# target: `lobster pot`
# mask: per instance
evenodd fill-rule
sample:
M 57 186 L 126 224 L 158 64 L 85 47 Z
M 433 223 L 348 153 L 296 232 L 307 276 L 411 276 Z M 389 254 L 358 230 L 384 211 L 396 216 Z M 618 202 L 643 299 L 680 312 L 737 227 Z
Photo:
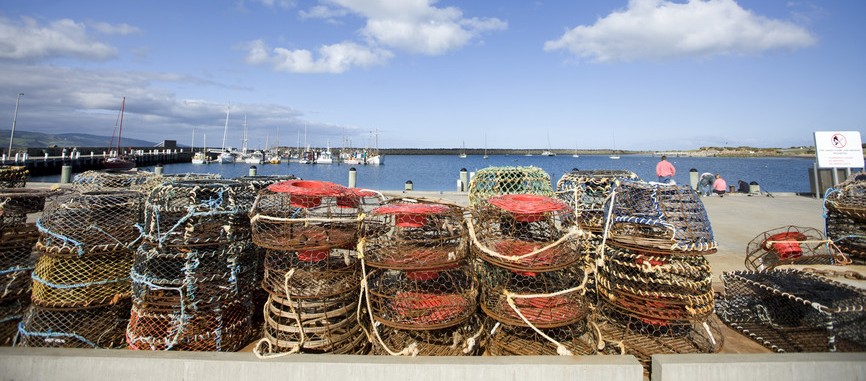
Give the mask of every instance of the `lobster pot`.
M 606 303 L 600 303 L 597 312 L 597 326 L 605 345 L 601 352 L 608 354 L 627 354 L 635 356 L 643 366 L 645 378 L 651 374 L 652 356 L 656 354 L 685 354 L 716 353 L 720 351 L 724 342 L 724 337 L 720 326 L 715 317 L 711 316 L 705 320 L 683 321 L 670 321 L 663 325 L 647 324 L 642 320 L 620 312 Z
M 11 299 L 17 299 L 23 297 L 29 298 L 31 287 L 30 274 L 34 267 L 37 255 L 33 251 L 34 244 L 38 238 L 38 232 L 33 224 L 13 226 L 0 230 L 0 302 Z M 0 319 L 4 318 L 0 314 Z
M 583 236 L 580 231 L 570 229 L 571 209 L 563 202 L 546 196 L 513 194 L 491 197 L 486 204 L 475 207 L 472 213 L 473 219 L 470 223 L 473 238 L 470 250 L 476 256 L 494 265 L 519 271 L 550 271 L 566 268 L 578 262 L 585 254 L 580 248 L 579 238 Z
M 853 216 L 841 213 L 828 206 L 825 215 L 825 229 L 827 238 L 833 241 L 841 252 L 848 255 L 851 259 L 859 264 L 866 264 L 866 219 L 859 219 Z
M 484 204 L 490 197 L 511 194 L 530 194 L 548 196 L 554 195 L 549 174 L 540 168 L 529 166 L 524 167 L 489 167 L 478 170 L 469 182 L 468 193 L 470 206 Z
M 862 173 L 857 173 L 827 192 L 824 202 L 826 206 L 842 214 L 854 217 L 860 220 L 866 220 L 866 176 Z
M 610 216 L 609 244 L 624 248 L 660 254 L 693 255 L 713 254 L 717 249 L 709 219 L 703 204 L 696 193 L 687 184 L 682 186 L 632 181 L 624 181 L 614 192 Z
M 121 255 L 111 253 L 100 255 L 90 255 L 82 257 L 57 257 L 50 255 L 39 256 L 32 275 L 32 300 L 34 304 L 44 307 L 63 308 L 80 308 L 115 304 L 130 297 L 130 271 L 134 258 L 131 253 Z
M 230 180 L 196 180 L 164 183 L 155 187 L 145 203 L 144 224 L 144 237 L 160 246 L 165 245 L 179 246 L 224 244 L 239 241 L 248 240 L 250 236 L 249 219 L 247 215 L 252 203 L 251 192 L 246 192 L 244 184 Z
M 0 301 L 0 346 L 12 346 L 18 331 L 18 324 L 23 318 L 26 311 L 30 304 L 29 294 L 15 298 L 8 298 Z
M 145 171 L 100 171 L 92 170 L 77 174 L 73 179 L 72 184 L 72 188 L 81 193 L 100 191 L 136 191 L 144 194 L 144 185 L 152 181 L 157 177 L 154 173 Z
M 597 353 L 596 346 L 599 340 L 595 331 L 588 329 L 587 321 L 580 321 L 575 323 L 559 327 L 539 329 L 544 335 L 557 342 L 555 344 L 532 328 L 498 323 L 493 324 L 487 346 L 487 353 L 496 356 L 532 356 L 549 355 L 553 356 L 560 355 L 557 343 L 574 355 L 592 355 Z
M 483 353 L 482 345 L 486 340 L 489 327 L 485 325 L 485 320 L 475 313 L 467 320 L 459 324 L 444 328 L 424 330 L 410 330 L 400 329 L 388 326 L 383 326 L 378 329 L 378 333 L 383 341 L 373 340 L 372 355 L 390 355 L 389 351 L 411 356 L 477 356 Z
M 132 268 L 132 295 L 134 304 L 141 310 L 164 307 L 173 310 L 211 310 L 213 305 L 237 302 L 247 303 L 251 292 L 257 287 L 253 281 L 256 271 L 256 254 L 249 242 L 241 242 L 225 245 L 160 248 L 146 241 L 137 250 Z
M 369 350 L 369 343 L 359 320 L 356 316 L 359 289 L 357 287 L 342 295 L 312 299 L 301 299 L 285 298 L 272 294 L 265 305 L 265 318 L 264 337 L 257 348 L 264 353 L 283 353 L 288 352 L 350 354 L 367 354 Z M 268 347 L 263 347 L 261 343 L 266 343 Z
M 172 308 L 153 308 L 149 305 L 135 303 L 132 308 L 129 323 L 126 329 L 126 341 L 130 349 L 139 350 L 222 351 L 236 351 L 242 349 L 251 339 L 252 328 L 251 323 L 252 311 L 248 302 L 235 300 L 210 305 L 191 311 L 176 306 Z
M 26 181 L 29 175 L 29 172 L 25 166 L 0 166 L 0 188 L 24 188 L 26 184 Z
M 267 250 L 264 259 L 264 276 L 261 287 L 270 294 L 282 297 L 290 296 L 294 298 L 324 298 L 342 295 L 357 288 L 361 278 L 361 270 L 357 255 L 354 251 L 343 249 L 327 249 L 323 250 L 312 250 L 290 251 Z
M 574 266 L 555 271 L 538 272 L 515 271 L 480 262 L 476 264 L 481 291 L 480 302 L 482 311 L 488 316 L 504 324 L 527 327 L 531 325 L 540 328 L 551 328 L 565 326 L 585 320 L 591 308 L 583 293 L 587 274 L 584 269 Z
M 83 308 L 49 308 L 31 305 L 20 324 L 18 330 L 19 337 L 17 346 L 28 347 L 79 348 L 120 348 L 124 346 L 124 332 L 129 318 L 130 304 L 128 298 L 115 304 L 103 306 Z
M 599 298 L 621 313 L 639 320 L 647 324 L 664 326 L 672 321 L 703 320 L 713 312 L 712 272 L 708 261 L 703 256 L 673 256 L 644 254 L 628 250 L 609 247 L 606 251 L 604 265 L 598 269 L 596 279 Z
M 42 212 L 45 205 L 46 198 L 53 193 L 52 191 L 35 189 L 13 188 L 0 189 L 0 230 L 18 227 L 26 225 L 28 215 L 34 213 Z
M 234 179 L 246 185 L 254 194 L 261 190 L 273 184 L 290 180 L 298 180 L 294 175 L 269 175 L 267 176 L 244 176 Z
M 467 233 L 463 223 L 463 209 L 457 206 L 431 203 L 408 203 L 402 202 L 381 206 L 371 211 L 362 223 L 361 234 L 365 239 L 364 254 L 366 264 L 373 267 L 404 270 L 434 268 L 452 265 L 462 261 L 466 258 Z
M 45 209 L 37 224 L 41 232 L 40 247 L 45 253 L 56 256 L 65 256 L 104 255 L 115 253 L 122 258 L 131 253 L 130 245 L 140 237 L 140 231 L 135 227 L 140 219 L 143 197 L 141 193 L 132 191 L 93 191 L 84 193 L 73 193 L 53 199 L 45 205 Z
M 145 181 L 139 185 L 133 186 L 132 190 L 139 191 L 146 195 L 150 195 L 153 190 L 161 185 L 179 182 L 196 181 L 210 181 L 223 179 L 220 174 L 212 173 L 179 173 L 177 174 L 167 174 L 150 176 L 146 177 Z
M 478 288 L 475 278 L 467 266 L 460 266 L 446 269 L 406 270 L 374 270 L 368 274 L 369 300 L 374 319 L 383 325 L 405 330 L 428 330 L 449 327 L 463 323 L 476 312 Z
M 557 183 L 556 190 L 557 198 L 565 202 L 573 209 L 578 226 L 582 229 L 595 232 L 600 232 L 604 230 L 604 203 L 618 182 L 625 180 L 638 180 L 638 176 L 633 172 L 625 170 L 575 170 L 563 175 Z
M 778 266 L 794 264 L 801 265 L 816 265 L 820 264 L 831 265 L 837 262 L 846 262 L 847 258 L 835 245 L 831 245 L 821 232 L 814 228 L 793 226 L 786 226 L 766 231 L 758 235 L 747 244 L 745 264 L 746 269 L 754 271 L 770 270 Z
M 726 294 L 717 302 L 717 314 L 722 321 L 770 349 L 780 352 L 866 352 L 866 291 L 810 273 L 789 269 L 759 272 L 747 271 L 728 272 L 722 275 Z

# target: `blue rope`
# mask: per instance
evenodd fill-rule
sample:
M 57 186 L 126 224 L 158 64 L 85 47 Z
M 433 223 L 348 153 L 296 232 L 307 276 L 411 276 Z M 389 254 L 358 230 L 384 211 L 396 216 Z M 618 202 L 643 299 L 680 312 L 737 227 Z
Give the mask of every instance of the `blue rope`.
M 20 321 L 18 325 L 18 334 L 25 336 L 31 336 L 47 338 L 73 338 L 78 340 L 94 348 L 99 348 L 99 346 L 79 334 L 73 333 L 54 332 L 50 331 L 46 332 L 33 332 L 27 331 L 24 327 L 24 321 Z
M 23 271 L 31 271 L 35 268 L 33 267 L 11 267 L 13 268 L 9 268 L 2 270 L 0 270 L 0 275 L 4 275 L 10 273 L 18 272 Z
M 36 226 L 39 232 L 59 239 L 65 243 L 69 243 L 75 246 L 79 256 L 84 255 L 83 243 L 60 234 L 53 232 L 42 224 L 42 218 L 38 218 L 36 222 Z
M 41 283 L 50 287 L 61 289 L 71 289 L 91 286 L 125 282 L 130 280 L 130 277 L 111 279 L 91 282 L 71 284 L 59 284 L 48 281 L 41 278 L 36 273 L 32 273 L 31 278 L 35 281 Z

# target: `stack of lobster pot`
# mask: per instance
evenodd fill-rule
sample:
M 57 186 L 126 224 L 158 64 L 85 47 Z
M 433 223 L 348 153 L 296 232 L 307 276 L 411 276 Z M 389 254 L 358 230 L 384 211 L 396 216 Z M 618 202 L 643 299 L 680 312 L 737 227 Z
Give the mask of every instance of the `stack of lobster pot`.
M 143 240 L 137 249 L 131 274 L 133 304 L 126 338 L 130 349 L 159 350 L 234 351 L 246 345 L 251 336 L 252 303 L 251 298 L 256 263 L 255 252 L 251 247 L 248 212 L 254 199 L 241 182 L 230 180 L 192 180 L 164 183 L 155 187 L 145 203 L 143 231 Z
M 493 196 L 512 194 L 530 194 L 548 196 L 554 195 L 549 174 L 540 168 L 531 166 L 506 167 L 489 167 L 478 170 L 471 180 L 468 189 L 469 202 L 471 206 L 485 203 L 487 199 Z
M 48 191 L 20 188 L 0 188 L 0 345 L 11 345 L 18 329 L 18 325 L 30 303 L 31 283 L 31 273 L 34 267 L 36 258 L 33 254 L 33 248 L 38 238 L 38 230 L 33 222 L 28 223 L 28 214 L 42 212 L 46 197 L 52 192 Z
M 475 262 L 481 286 L 480 301 L 481 309 L 493 322 L 487 350 L 492 355 L 585 355 L 593 353 L 595 339 L 588 328 L 587 318 L 591 308 L 584 293 L 590 271 L 587 267 L 580 241 L 585 238 L 584 233 L 574 226 L 571 208 L 563 202 L 552 197 L 524 194 L 492 196 L 485 203 L 474 206 L 468 225 L 472 242 L 471 253 L 480 260 Z
M 626 181 L 616 188 L 608 206 L 606 244 L 599 255 L 597 273 L 597 287 L 603 336 L 622 346 L 619 350 L 635 355 L 648 370 L 653 353 L 705 353 L 719 351 L 722 339 L 717 322 L 711 319 L 713 308 L 712 271 L 704 255 L 714 253 L 717 247 L 707 214 L 701 201 L 690 187 L 633 181 Z
M 405 199 L 397 199 L 375 209 L 364 219 L 362 227 L 364 269 L 366 273 L 367 297 L 373 334 L 373 350 L 375 354 L 460 356 L 478 354 L 484 328 L 476 314 L 478 290 L 477 281 L 467 261 L 467 234 L 463 221 L 463 208 L 454 205 Z
M 824 203 L 826 208 L 826 237 L 833 241 L 842 252 L 849 255 L 856 264 L 866 264 L 866 174 L 861 172 L 852 176 L 848 179 L 827 192 Z
M 351 189 L 332 183 L 320 181 L 290 180 L 270 185 L 259 192 L 250 214 L 253 232 L 253 242 L 265 250 L 263 287 L 269 294 L 264 310 L 263 336 L 254 349 L 259 356 L 265 357 L 298 352 L 314 353 L 363 354 L 370 349 L 357 315 L 361 268 L 356 251 L 358 216 L 372 194 Z
M 0 188 L 24 188 L 26 184 L 26 181 L 29 175 L 29 172 L 26 166 L 0 166 Z
M 116 348 L 124 345 L 124 331 L 129 318 L 130 302 L 130 283 L 129 274 L 133 259 L 133 245 L 140 236 L 136 223 L 141 211 L 142 197 L 138 191 L 96 191 L 82 193 L 74 192 L 52 199 L 46 203 L 42 217 L 36 222 L 41 235 L 35 249 L 40 255 L 32 275 L 32 304 L 19 328 L 20 346 L 38 347 Z

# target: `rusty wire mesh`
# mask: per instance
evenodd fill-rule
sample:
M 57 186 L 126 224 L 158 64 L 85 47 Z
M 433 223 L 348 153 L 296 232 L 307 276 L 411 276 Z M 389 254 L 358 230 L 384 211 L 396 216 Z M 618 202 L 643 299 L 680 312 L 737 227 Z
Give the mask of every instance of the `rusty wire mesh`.
M 26 181 L 29 175 L 29 172 L 25 166 L 0 166 L 0 188 L 24 188 L 26 184 Z
M 59 197 L 55 197 L 46 203 L 43 214 L 36 222 L 41 234 L 39 246 L 44 252 L 56 256 L 104 255 L 115 252 L 120 257 L 131 253 L 134 245 L 140 236 L 140 232 L 136 225 L 140 220 L 144 198 L 141 193 L 132 191 L 94 191 L 82 193 L 71 192 Z
M 473 206 L 485 203 L 489 197 L 510 194 L 531 194 L 549 196 L 554 196 L 549 174 L 540 168 L 528 166 L 526 167 L 489 167 L 478 170 L 472 178 L 468 188 L 469 204 Z
M 133 261 L 132 252 L 121 255 L 112 253 L 103 255 L 91 255 L 83 257 L 58 257 L 43 254 L 38 259 L 32 274 L 32 303 L 45 307 L 79 308 L 112 304 L 130 298 L 130 271 Z
M 492 197 L 488 202 L 475 206 L 472 211 L 472 219 L 468 221 L 470 229 L 471 251 L 475 256 L 498 266 L 523 271 L 550 271 L 564 268 L 572 265 L 581 259 L 585 254 L 580 247 L 580 241 L 584 236 L 581 231 L 572 228 L 571 209 L 564 202 L 545 196 L 512 194 Z
M 141 350 L 219 351 L 236 351 L 244 347 L 249 341 L 252 330 L 251 323 L 252 314 L 249 303 L 243 300 L 212 304 L 195 312 L 186 311 L 182 307 L 174 309 L 152 308 L 146 304 L 138 303 L 133 304 L 128 326 L 126 330 L 126 341 L 130 349 Z
M 578 266 L 571 266 L 558 270 L 543 272 L 536 272 L 512 270 L 500 267 L 484 262 L 477 262 L 475 266 L 480 285 L 480 303 L 482 311 L 487 315 L 502 323 L 514 326 L 534 326 L 540 328 L 550 328 L 570 325 L 585 319 L 590 311 L 590 306 L 583 293 L 588 275 L 587 270 Z
M 406 330 L 385 326 L 379 327 L 378 333 L 383 341 L 373 340 L 372 354 L 379 355 L 389 355 L 389 350 L 412 356 L 473 356 L 480 355 L 483 351 L 483 344 L 487 339 L 487 332 L 489 327 L 485 325 L 485 320 L 477 314 L 473 314 L 469 319 L 460 324 L 444 328 L 419 330 Z
M 606 247 L 604 265 L 597 269 L 596 277 L 598 297 L 619 313 L 641 321 L 649 325 L 664 325 L 671 321 L 704 320 L 713 312 L 712 270 L 706 258 L 699 256 L 686 256 L 656 255 L 612 247 Z
M 477 283 L 470 269 L 466 265 L 448 268 L 400 271 L 379 269 L 368 272 L 367 281 L 369 291 L 368 296 L 374 319 L 384 325 L 404 330 L 431 330 L 453 326 L 463 323 L 476 312 L 478 289 Z
M 577 223 L 582 229 L 597 232 L 604 231 L 604 204 L 618 182 L 625 180 L 637 180 L 638 176 L 633 172 L 625 170 L 575 170 L 563 175 L 557 183 L 556 192 L 556 197 L 565 202 L 572 207 Z
M 542 334 L 560 344 L 573 355 L 592 355 L 597 353 L 596 346 L 599 339 L 596 331 L 588 328 L 587 321 L 580 321 L 575 323 L 559 327 L 540 329 L 541 333 L 528 327 L 510 325 L 499 323 L 494 323 L 486 346 L 488 354 L 496 356 L 528 356 L 551 355 L 562 355 L 558 346 Z
M 60 193 L 59 191 L 36 189 L 14 188 L 8 188 L 4 189 L 0 189 L 0 230 L 25 224 L 29 214 L 42 212 L 45 205 L 46 198 Z
M 311 299 L 287 298 L 272 294 L 265 306 L 265 318 L 264 337 L 257 345 L 256 352 L 265 356 L 278 353 L 297 353 L 367 354 L 369 350 L 369 344 L 360 321 L 356 316 L 359 290 L 357 287 L 342 295 Z
M 361 277 L 361 272 L 357 256 L 353 250 L 335 249 L 289 251 L 267 250 L 264 259 L 264 276 L 261 287 L 270 294 L 279 295 L 289 295 L 295 298 L 316 298 L 337 296 L 357 288 Z
M 129 317 L 130 305 L 128 300 L 112 305 L 85 308 L 63 309 L 49 308 L 32 305 L 19 325 L 18 331 L 19 337 L 17 346 L 28 347 L 96 348 L 119 348 L 124 346 L 124 333 Z
M 695 192 L 687 185 L 682 186 L 634 181 L 624 181 L 614 191 L 614 195 L 611 200 L 612 205 L 609 217 L 609 243 L 620 247 L 662 254 L 675 253 L 679 255 L 702 255 L 714 253 L 717 249 L 709 219 L 703 204 Z
M 861 172 L 853 175 L 848 179 L 832 188 L 827 191 L 824 201 L 825 205 L 828 209 L 832 209 L 840 213 L 854 217 L 860 220 L 866 220 L 866 174 Z
M 72 182 L 72 188 L 80 193 L 99 191 L 132 191 L 145 192 L 146 184 L 153 181 L 156 176 L 152 172 L 142 171 L 98 171 L 93 170 L 80 173 L 75 176 Z
M 416 269 L 433 268 L 451 265 L 464 260 L 467 254 L 467 234 L 463 221 L 463 209 L 458 206 L 434 203 L 413 203 L 405 202 L 391 203 L 372 210 L 365 218 L 361 227 L 361 235 L 365 240 L 364 253 L 366 264 L 373 267 L 395 269 Z
M 791 269 L 758 272 L 750 271 L 726 272 L 722 276 L 725 288 L 724 296 L 719 298 L 716 312 L 722 321 L 768 348 L 778 352 L 861 352 L 866 351 L 866 291 L 813 274 Z
M 794 264 L 834 264 L 847 262 L 848 258 L 818 230 L 810 227 L 786 226 L 766 231 L 758 235 L 747 244 L 746 249 L 745 267 L 749 270 L 769 270 L 781 265 Z
M 843 214 L 831 208 L 827 208 L 825 215 L 825 230 L 828 239 L 832 240 L 842 253 L 846 254 L 854 261 L 861 264 L 866 263 L 866 219 L 859 219 L 850 215 Z

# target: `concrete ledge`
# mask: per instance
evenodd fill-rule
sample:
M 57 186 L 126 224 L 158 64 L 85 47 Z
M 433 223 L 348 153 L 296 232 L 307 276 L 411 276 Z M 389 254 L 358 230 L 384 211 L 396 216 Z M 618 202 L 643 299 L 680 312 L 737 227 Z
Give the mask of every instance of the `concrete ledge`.
M 866 353 L 793 353 L 789 354 L 728 354 L 672 355 L 654 355 L 652 359 L 652 381 L 699 380 L 703 381 L 726 380 L 746 381 L 750 380 L 767 381 L 821 380 L 825 381 L 846 380 L 866 380 Z
M 271 380 L 295 379 L 306 381 L 363 380 L 387 381 L 428 380 L 574 380 L 635 381 L 643 379 L 643 368 L 633 356 L 580 356 L 574 357 L 552 356 L 498 357 L 414 357 L 319 355 L 295 355 L 260 361 L 251 353 L 175 352 L 156 352 L 113 350 L 27 348 L 0 348 L 0 380 L 161 380 L 206 380 L 210 381 Z

